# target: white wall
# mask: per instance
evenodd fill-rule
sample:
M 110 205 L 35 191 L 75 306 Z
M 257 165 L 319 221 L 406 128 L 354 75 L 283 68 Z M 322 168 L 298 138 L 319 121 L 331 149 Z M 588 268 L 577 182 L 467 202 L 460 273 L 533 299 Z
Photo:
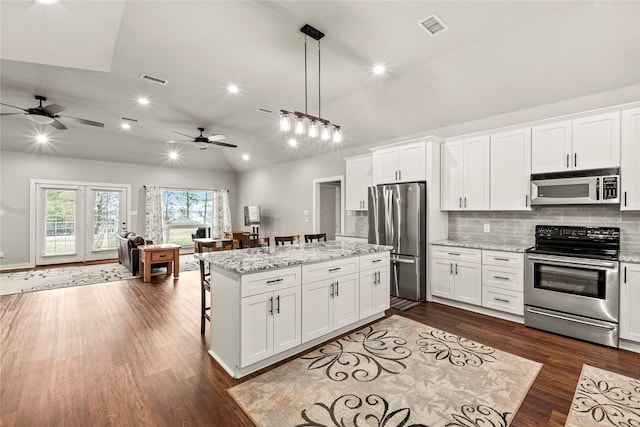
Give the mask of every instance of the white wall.
M 171 187 L 200 189 L 223 188 L 229 189 L 233 218 L 239 217 L 234 208 L 237 195 L 237 174 L 192 170 L 188 168 L 144 166 L 129 164 L 82 160 L 44 155 L 1 151 L 0 162 L 0 209 L 4 211 L 4 216 L 0 218 L 0 251 L 5 252 L 0 264 L 4 269 L 10 266 L 29 265 L 29 242 L 32 237 L 29 228 L 30 208 L 29 204 L 30 178 L 40 179 L 125 184 L 131 184 L 131 211 L 137 211 L 138 215 L 131 218 L 129 229 L 144 234 L 145 210 L 144 185 L 149 184 Z

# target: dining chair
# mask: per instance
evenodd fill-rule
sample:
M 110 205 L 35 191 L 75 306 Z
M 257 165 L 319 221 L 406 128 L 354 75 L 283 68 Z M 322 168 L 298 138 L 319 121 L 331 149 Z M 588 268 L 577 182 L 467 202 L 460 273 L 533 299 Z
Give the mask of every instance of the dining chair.
M 204 335 L 205 331 L 205 320 L 211 321 L 210 313 L 211 311 L 211 307 L 207 305 L 207 292 L 211 292 L 210 283 L 210 271 L 208 271 L 205 261 L 201 260 L 199 262 L 200 267 L 201 289 L 201 335 Z
M 327 233 L 320 233 L 318 234 L 306 234 L 304 235 L 305 243 L 325 241 L 326 242 L 327 241 L 326 234 Z
M 300 237 L 299 235 L 293 235 L 289 236 L 276 236 L 274 239 L 277 247 L 279 245 L 284 245 L 288 243 L 293 244 L 295 243 L 299 243 Z
M 255 239 L 246 238 L 241 241 L 241 249 L 257 247 L 266 247 L 270 246 L 270 241 L 269 237 L 264 237 L 262 238 L 253 238 Z

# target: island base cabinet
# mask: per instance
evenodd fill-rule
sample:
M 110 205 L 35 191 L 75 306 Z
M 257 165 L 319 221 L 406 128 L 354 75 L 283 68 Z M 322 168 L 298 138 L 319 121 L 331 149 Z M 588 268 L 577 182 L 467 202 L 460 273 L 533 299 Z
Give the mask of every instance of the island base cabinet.
M 329 333 L 334 330 L 353 323 L 359 320 L 359 296 L 358 275 L 353 274 L 332 279 L 328 279 L 303 285 L 302 296 L 303 313 L 302 318 L 302 343 L 306 342 Z
M 389 267 L 365 271 L 360 273 L 360 319 L 361 319 L 390 308 L 390 292 Z
M 265 294 L 261 294 L 242 298 L 241 303 L 241 337 L 240 360 L 241 366 L 247 366 L 271 356 L 299 345 L 301 341 L 300 319 L 301 315 L 301 293 L 300 288 L 296 287 Z

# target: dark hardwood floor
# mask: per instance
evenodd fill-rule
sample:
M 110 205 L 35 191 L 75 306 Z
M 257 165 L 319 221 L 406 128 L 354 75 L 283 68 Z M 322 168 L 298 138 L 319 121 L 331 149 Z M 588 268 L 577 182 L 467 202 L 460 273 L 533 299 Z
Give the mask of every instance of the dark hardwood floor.
M 182 273 L 179 281 L 159 275 L 146 284 L 137 279 L 71 288 L 0 297 L 1 357 L 0 424 L 4 426 L 249 426 L 253 425 L 225 390 L 251 377 L 238 381 L 228 376 L 207 353 L 209 338 L 199 334 L 199 272 Z M 405 312 L 391 311 L 387 313 L 404 316 L 494 347 L 545 364 L 515 417 L 511 426 L 563 426 L 583 363 L 640 378 L 640 354 L 607 348 L 527 328 L 522 325 L 433 303 L 424 303 Z

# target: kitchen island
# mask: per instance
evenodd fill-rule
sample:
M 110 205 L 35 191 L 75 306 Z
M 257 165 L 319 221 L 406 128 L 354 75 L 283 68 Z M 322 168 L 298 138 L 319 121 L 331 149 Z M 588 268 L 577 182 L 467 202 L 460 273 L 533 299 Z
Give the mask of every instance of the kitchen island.
M 389 254 L 392 247 L 350 242 L 330 241 L 325 242 L 196 254 L 195 257 L 208 263 L 211 274 L 211 328 L 210 355 L 234 378 L 242 377 L 384 316 L 384 311 L 389 308 Z

